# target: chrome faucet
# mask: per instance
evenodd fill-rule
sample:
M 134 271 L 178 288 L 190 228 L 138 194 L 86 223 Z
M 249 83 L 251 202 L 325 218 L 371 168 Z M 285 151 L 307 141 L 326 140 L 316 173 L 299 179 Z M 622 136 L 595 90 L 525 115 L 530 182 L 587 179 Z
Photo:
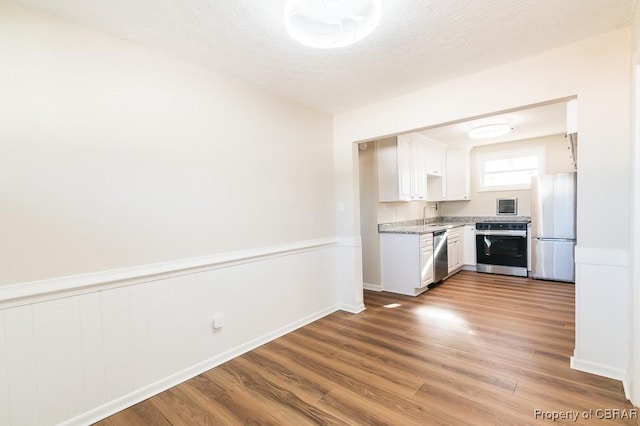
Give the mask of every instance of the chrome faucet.
M 434 206 L 429 206 L 427 202 L 427 205 L 426 203 L 423 209 L 423 218 L 422 222 L 424 227 L 427 223 L 427 221 L 426 212 L 427 208 L 431 208 L 434 209 L 434 214 L 438 209 L 438 204 L 439 203 L 435 202 Z

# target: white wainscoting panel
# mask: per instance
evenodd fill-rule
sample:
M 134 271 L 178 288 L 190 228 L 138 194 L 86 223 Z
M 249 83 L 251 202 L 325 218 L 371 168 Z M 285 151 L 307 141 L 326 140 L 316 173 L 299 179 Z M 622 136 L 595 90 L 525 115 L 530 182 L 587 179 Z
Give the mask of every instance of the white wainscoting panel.
M 175 333 L 174 328 L 174 304 L 172 303 L 171 286 L 171 279 L 168 279 L 152 283 L 147 286 L 147 312 L 149 329 L 148 330 L 148 338 L 149 353 L 154 355 L 148 359 L 149 364 L 151 381 L 154 382 L 160 380 L 174 372 L 173 368 L 174 352 L 177 350 L 172 339 Z
M 7 352 L 6 348 L 7 348 L 5 336 L 5 329 L 4 312 L 0 310 L 0 425 L 6 425 L 10 424 L 10 410 L 8 390 Z
M 148 341 L 147 291 L 147 285 L 133 285 L 129 287 L 131 332 L 132 364 L 132 368 L 133 376 L 132 380 L 134 388 L 139 388 L 147 385 L 151 383 L 150 369 L 149 362 L 150 357 Z
M 22 306 L 4 311 L 8 386 L 9 399 L 10 425 L 39 425 L 38 413 L 37 384 L 36 377 L 32 306 Z
M 629 257 L 627 251 L 606 249 L 601 251 L 591 248 L 583 249 L 576 247 L 576 346 L 571 362 L 573 368 L 623 381 L 628 375 L 631 331 L 630 329 L 631 297 L 630 273 L 627 261 Z
M 133 390 L 133 364 L 131 326 L 129 292 L 129 287 L 123 287 L 100 292 L 102 319 L 102 327 L 104 346 L 104 362 L 106 393 L 107 400 L 112 400 L 127 394 Z
M 55 300 L 50 303 L 33 305 L 33 328 L 35 348 L 35 360 L 37 387 L 38 413 L 42 423 L 56 424 L 68 418 L 84 408 L 84 398 L 81 332 L 79 302 L 77 297 Z M 57 394 L 64 395 L 64 398 L 51 398 Z
M 79 304 L 82 347 L 83 384 L 84 392 L 84 407 L 94 407 L 106 403 L 106 391 L 104 363 L 105 350 L 104 350 L 102 320 L 102 312 L 100 308 L 100 292 L 94 292 L 78 296 Z
M 90 276 L 91 286 L 78 286 L 76 277 L 68 284 L 56 278 L 56 288 L 64 291 L 47 292 L 44 299 L 30 288 L 30 294 L 19 296 L 19 305 L 0 310 L 0 426 L 49 424 L 84 425 L 92 423 L 149 397 L 245 352 L 337 310 L 340 306 L 335 284 L 337 245 L 323 241 L 294 245 L 293 251 L 277 246 L 272 253 L 267 249 L 249 252 L 245 262 L 239 253 L 232 254 L 233 261 L 204 268 L 200 260 L 179 262 L 175 265 L 200 264 L 195 270 L 153 272 L 153 266 L 141 267 L 149 280 L 137 275 L 114 287 L 111 279 L 104 285 Z M 224 315 L 224 326 L 217 330 L 212 329 L 213 315 Z M 33 303 L 24 303 L 30 297 Z M 102 276 L 115 276 L 106 272 Z

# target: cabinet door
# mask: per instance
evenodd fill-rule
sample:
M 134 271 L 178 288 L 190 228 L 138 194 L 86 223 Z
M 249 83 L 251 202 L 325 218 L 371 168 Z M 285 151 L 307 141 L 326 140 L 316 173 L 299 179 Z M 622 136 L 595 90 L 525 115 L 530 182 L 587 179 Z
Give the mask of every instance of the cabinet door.
M 447 240 L 447 251 L 448 269 L 448 273 L 451 273 L 455 268 L 455 258 L 454 241 L 452 240 Z
M 426 200 L 427 194 L 425 141 L 412 135 L 399 135 L 401 136 L 380 140 L 377 144 L 377 158 L 379 202 L 409 201 Z
M 446 151 L 444 146 L 434 141 L 426 140 L 426 170 L 428 174 L 435 175 L 443 176 L 445 174 L 446 162 Z
M 450 273 L 454 271 L 462 266 L 462 255 L 461 251 L 462 247 L 461 240 L 459 239 L 453 239 L 448 245 L 448 272 Z
M 425 287 L 429 284 L 433 282 L 434 275 L 433 254 L 433 238 L 431 233 L 427 235 L 422 235 L 420 239 L 420 265 L 421 283 L 421 287 Z
M 466 150 L 447 150 L 446 155 L 446 200 L 470 200 L 470 153 Z
M 415 178 L 413 158 L 413 145 L 411 137 L 407 135 L 402 135 L 397 137 L 398 190 L 398 194 L 399 200 L 405 201 L 409 201 L 413 199 L 414 194 Z
M 424 287 L 433 282 L 434 275 L 433 264 L 433 246 L 423 249 L 421 253 L 421 287 Z
M 463 244 L 462 239 L 458 239 L 454 241 L 455 248 L 454 246 L 455 257 L 454 268 L 457 269 L 462 267 L 463 266 L 463 262 L 462 260 L 464 255 Z
M 451 273 L 458 269 L 462 267 L 463 263 L 464 250 L 463 247 L 462 238 L 463 228 L 459 227 L 450 229 L 447 244 L 448 242 L 448 272 Z
M 425 156 L 426 146 L 424 141 L 418 138 L 412 138 L 412 149 L 413 183 L 412 194 L 414 198 L 412 199 L 421 200 L 426 200 L 427 196 L 426 165 L 426 154 Z

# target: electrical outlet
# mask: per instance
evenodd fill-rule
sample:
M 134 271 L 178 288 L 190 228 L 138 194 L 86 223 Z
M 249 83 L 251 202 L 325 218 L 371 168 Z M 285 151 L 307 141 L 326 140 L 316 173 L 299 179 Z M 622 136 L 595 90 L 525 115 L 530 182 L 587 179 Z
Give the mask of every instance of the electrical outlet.
M 214 314 L 212 321 L 212 327 L 214 330 L 218 330 L 222 328 L 224 323 L 224 318 L 223 314 Z

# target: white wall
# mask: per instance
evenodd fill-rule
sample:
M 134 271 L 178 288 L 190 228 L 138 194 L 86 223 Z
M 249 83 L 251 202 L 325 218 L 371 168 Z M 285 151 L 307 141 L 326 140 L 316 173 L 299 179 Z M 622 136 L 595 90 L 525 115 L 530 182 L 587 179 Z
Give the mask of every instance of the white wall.
M 530 201 L 530 190 L 494 191 L 477 192 L 477 160 L 478 154 L 493 152 L 514 150 L 540 146 L 544 146 L 546 153 L 546 174 L 555 174 L 573 171 L 567 148 L 567 142 L 564 135 L 553 135 L 549 136 L 490 145 L 481 145 L 471 150 L 470 163 L 471 188 L 469 201 L 454 201 L 441 203 L 441 216 L 494 216 L 496 212 L 496 198 L 518 198 L 518 216 L 531 216 Z
M 332 118 L 221 77 L 203 69 L 5 0 L 0 2 L 0 231 L 0 425 L 89 423 L 340 307 L 334 277 L 341 250 L 352 251 L 359 239 L 336 239 L 333 183 Z M 211 318 L 217 312 L 225 315 L 225 325 L 218 333 L 211 330 Z
M 427 206 L 426 215 L 427 218 L 432 218 L 440 216 L 440 210 L 436 210 L 436 202 L 411 201 L 413 202 L 386 202 L 377 204 L 377 211 L 378 223 L 388 223 L 399 222 L 422 219 L 423 217 L 424 207 Z M 438 207 L 442 205 L 442 203 L 438 203 Z
M 345 208 L 337 212 L 339 235 L 357 235 L 359 231 L 357 188 L 357 165 L 354 161 L 353 142 L 373 139 L 445 123 L 577 96 L 579 113 L 578 182 L 577 206 L 578 210 L 576 261 L 576 346 L 573 359 L 574 367 L 624 380 L 629 367 L 630 333 L 630 277 L 629 273 L 630 173 L 630 28 L 623 28 L 480 72 L 337 115 L 334 120 L 334 156 L 336 164 L 336 192 L 338 203 Z M 352 285 L 355 294 L 363 283 L 352 276 L 353 280 L 341 285 Z M 359 263 L 358 254 L 353 253 L 352 260 Z M 604 217 L 608 226 L 601 226 Z
M 5 266 L 0 271 L 0 285 L 271 245 L 335 235 L 332 159 L 332 118 L 220 77 L 200 68 L 55 18 L 9 1 L 0 4 L 0 147 L 2 154 L 0 211 L 1 257 Z
M 359 150 L 360 213 L 361 223 L 360 233 L 362 244 L 363 281 L 368 288 L 373 289 L 381 289 L 380 266 L 380 247 L 378 229 L 378 217 L 377 213 L 378 199 L 377 158 L 376 152 L 377 147 L 375 142 L 369 142 L 366 150 Z

